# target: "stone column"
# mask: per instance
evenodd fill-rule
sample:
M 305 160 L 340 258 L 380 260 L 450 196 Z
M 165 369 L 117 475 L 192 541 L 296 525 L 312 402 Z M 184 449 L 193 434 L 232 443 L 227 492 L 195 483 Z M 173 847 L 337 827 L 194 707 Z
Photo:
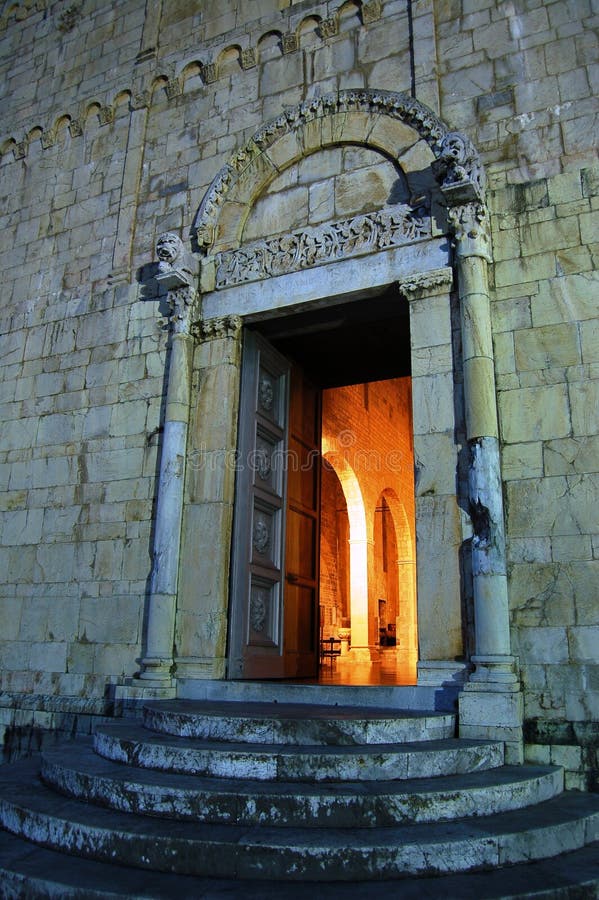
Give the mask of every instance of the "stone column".
M 485 175 L 476 150 L 468 138 L 460 133 L 448 133 L 443 138 L 434 171 L 448 206 L 448 219 L 454 238 L 460 306 L 466 428 L 467 432 L 469 509 L 473 530 L 471 542 L 476 653 L 471 658 L 476 668 L 460 698 L 460 734 L 468 737 L 500 739 L 505 742 L 507 760 L 521 762 L 523 754 L 523 706 L 515 660 L 510 650 L 509 609 L 506 571 L 504 523 L 499 444 L 499 436 L 487 267 L 491 260 L 488 215 L 485 199 Z
M 373 541 L 363 538 L 349 538 L 350 596 L 351 646 L 349 657 L 353 660 L 361 662 L 370 662 L 378 657 L 378 651 L 375 645 L 374 627 L 369 614 L 370 610 L 370 604 L 369 590 L 372 583 L 372 561 L 374 546 Z
M 466 426 L 469 457 L 469 509 L 473 527 L 471 546 L 475 628 L 475 653 L 472 657 L 475 669 L 460 699 L 460 735 L 471 737 L 501 739 L 505 741 L 507 758 L 514 763 L 522 760 L 522 727 L 523 707 L 515 659 L 511 654 L 502 488 L 500 469 L 499 437 L 487 266 L 490 259 L 487 212 L 483 204 L 476 201 L 450 208 L 449 215 L 455 238 L 460 301 Z
M 171 311 L 171 349 L 159 478 L 153 548 L 153 558 L 146 618 L 146 637 L 140 679 L 158 687 L 172 687 L 173 645 L 177 597 L 190 398 L 193 345 L 190 329 L 196 293 L 192 284 L 191 259 L 186 253 L 180 240 L 176 235 L 166 234 L 159 238 L 156 249 L 160 262 L 156 278 L 159 284 L 167 290 Z

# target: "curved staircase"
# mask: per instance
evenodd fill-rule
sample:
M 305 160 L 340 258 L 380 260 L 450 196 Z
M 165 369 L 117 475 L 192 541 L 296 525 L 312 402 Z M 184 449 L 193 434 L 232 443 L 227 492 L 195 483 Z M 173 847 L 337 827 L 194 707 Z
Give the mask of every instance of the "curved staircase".
M 293 704 L 167 701 L 146 704 L 143 725 L 126 720 L 99 727 L 92 742 L 71 742 L 43 754 L 42 760 L 27 760 L 0 769 L 0 821 L 8 833 L 0 836 L 0 897 L 55 897 L 323 897 L 597 897 L 599 886 L 599 795 L 563 791 L 563 771 L 555 766 L 505 766 L 501 743 L 456 739 L 454 714 Z

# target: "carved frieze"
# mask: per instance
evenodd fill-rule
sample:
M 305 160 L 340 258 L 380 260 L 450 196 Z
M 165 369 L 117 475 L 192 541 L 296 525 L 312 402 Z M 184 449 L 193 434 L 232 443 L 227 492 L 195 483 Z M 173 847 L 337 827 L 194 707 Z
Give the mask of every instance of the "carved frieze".
M 380 211 L 359 215 L 349 219 L 316 227 L 312 227 L 289 234 L 248 244 L 236 250 L 216 254 L 216 289 L 222 289 L 233 285 L 288 273 L 336 261 L 340 259 L 374 252 L 424 239 L 431 235 L 430 220 L 423 209 L 414 209 L 404 203 Z

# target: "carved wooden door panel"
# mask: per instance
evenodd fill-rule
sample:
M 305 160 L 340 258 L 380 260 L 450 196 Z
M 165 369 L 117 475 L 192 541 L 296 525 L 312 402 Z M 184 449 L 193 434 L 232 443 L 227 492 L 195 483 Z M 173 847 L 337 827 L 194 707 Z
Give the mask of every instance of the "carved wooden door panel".
M 287 672 L 297 677 L 309 677 L 317 674 L 318 658 L 318 608 L 320 512 L 320 411 L 321 392 L 310 383 L 301 369 L 294 364 L 291 368 L 288 435 L 287 496 L 285 575 L 285 602 L 284 641 Z
M 233 558 L 230 601 L 229 676 L 233 678 L 280 678 L 315 674 L 318 661 L 316 639 L 318 540 L 318 489 L 319 467 L 315 458 L 308 474 L 312 481 L 311 487 L 302 487 L 304 474 L 300 460 L 307 457 L 308 442 L 303 434 L 317 435 L 320 418 L 311 427 L 296 425 L 295 418 L 307 405 L 301 399 L 303 378 L 292 370 L 291 364 L 259 335 L 247 330 L 244 341 L 233 539 Z M 312 412 L 320 410 L 318 392 L 313 391 Z

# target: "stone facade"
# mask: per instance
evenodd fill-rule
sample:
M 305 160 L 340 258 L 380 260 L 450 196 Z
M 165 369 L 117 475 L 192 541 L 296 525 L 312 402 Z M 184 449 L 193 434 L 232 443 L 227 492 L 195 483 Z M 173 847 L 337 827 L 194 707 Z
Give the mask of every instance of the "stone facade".
M 421 633 L 421 677 L 459 655 L 467 673 L 477 652 L 474 619 L 482 622 L 486 562 L 500 588 L 506 578 L 510 637 L 498 655 L 518 657 L 526 756 L 566 764 L 571 786 L 596 784 L 599 691 L 597 567 L 598 409 L 597 218 L 597 9 L 592 0 L 469 2 L 223 0 L 119 3 L 24 0 L 4 4 L 0 24 L 3 101 L 0 177 L 4 301 L 1 315 L 0 604 L 1 719 L 8 751 L 47 728 L 87 730 L 92 720 L 118 711 L 119 687 L 142 669 L 148 685 L 174 662 L 187 679 L 225 675 L 228 579 L 234 480 L 241 324 L 275 307 L 310 302 L 317 281 L 321 297 L 342 294 L 349 271 L 357 289 L 398 283 L 410 307 L 418 554 L 434 546 L 437 564 L 418 569 L 418 602 L 442 618 L 444 634 Z M 460 569 L 463 547 L 480 534 L 464 450 L 478 440 L 487 461 L 497 451 L 503 477 L 498 507 L 483 499 L 503 554 L 482 547 L 477 591 Z M 179 515 L 165 521 L 178 549 L 168 585 L 158 579 L 156 529 L 167 446 L 184 487 Z M 181 237 L 187 258 L 182 285 L 160 268 L 153 246 L 164 231 Z M 174 619 L 152 649 L 148 597 L 172 597 Z M 375 246 L 371 224 L 394 220 L 406 238 Z M 463 728 L 485 726 L 474 707 L 486 690 L 476 689 L 464 701 Z M 267 245 L 278 264 L 232 281 Z M 297 238 L 314 248 L 313 265 L 289 261 Z M 343 256 L 322 257 L 332 233 L 345 235 Z M 491 327 L 470 328 L 486 291 Z M 430 231 L 404 234 L 406 220 Z M 453 266 L 456 287 L 439 275 Z

